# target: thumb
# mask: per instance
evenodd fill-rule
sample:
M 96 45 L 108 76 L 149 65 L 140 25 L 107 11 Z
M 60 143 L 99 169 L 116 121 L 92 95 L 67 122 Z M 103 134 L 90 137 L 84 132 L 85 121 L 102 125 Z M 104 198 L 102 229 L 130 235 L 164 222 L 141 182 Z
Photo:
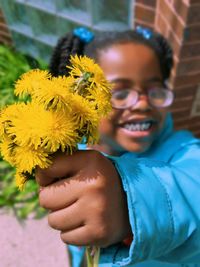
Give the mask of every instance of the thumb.
M 59 180 L 63 178 L 70 176 L 69 171 L 70 173 L 70 169 L 68 166 L 68 157 L 71 157 L 66 154 L 59 152 L 60 153 L 55 153 L 52 157 L 52 163 L 48 168 L 42 169 L 38 167 L 36 168 L 35 175 L 36 182 L 41 186 L 46 186 Z

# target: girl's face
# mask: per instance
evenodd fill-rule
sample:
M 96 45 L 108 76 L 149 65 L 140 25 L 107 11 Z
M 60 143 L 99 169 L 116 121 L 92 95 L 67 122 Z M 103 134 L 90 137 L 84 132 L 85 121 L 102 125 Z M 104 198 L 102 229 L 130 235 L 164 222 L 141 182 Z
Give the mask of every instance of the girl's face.
M 103 119 L 100 125 L 101 145 L 101 150 L 109 154 L 117 155 L 121 149 L 134 152 L 144 152 L 149 148 L 161 129 L 166 116 L 166 109 L 159 109 L 152 107 L 149 103 L 147 96 L 147 90 L 154 88 L 163 88 L 163 83 L 162 74 L 160 69 L 160 65 L 157 57 L 152 49 L 142 44 L 125 43 L 123 44 L 117 44 L 110 47 L 100 53 L 98 61 L 105 74 L 107 79 L 113 84 L 113 91 L 118 90 L 134 89 L 141 93 L 137 103 L 129 108 L 122 110 L 113 108 L 109 118 Z

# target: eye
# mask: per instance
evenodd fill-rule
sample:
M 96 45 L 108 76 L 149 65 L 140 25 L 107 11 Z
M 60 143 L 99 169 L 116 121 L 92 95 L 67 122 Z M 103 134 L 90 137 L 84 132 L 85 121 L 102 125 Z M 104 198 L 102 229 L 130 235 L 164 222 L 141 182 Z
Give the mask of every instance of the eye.
M 112 92 L 112 98 L 114 98 L 116 100 L 122 100 L 126 99 L 129 95 L 130 94 L 130 90 L 128 89 L 121 89 L 123 90 L 119 90 Z

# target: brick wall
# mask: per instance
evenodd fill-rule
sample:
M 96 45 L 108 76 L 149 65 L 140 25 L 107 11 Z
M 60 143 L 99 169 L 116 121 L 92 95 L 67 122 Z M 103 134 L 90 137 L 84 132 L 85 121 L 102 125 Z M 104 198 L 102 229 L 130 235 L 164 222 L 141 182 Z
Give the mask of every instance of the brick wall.
M 176 99 L 171 109 L 175 123 L 175 128 L 178 129 L 183 128 L 191 130 L 194 134 L 200 137 L 200 86 L 199 88 L 200 82 L 200 1 L 198 0 L 136 0 L 135 11 L 135 23 L 152 28 L 160 32 L 168 39 L 172 46 L 174 51 L 174 55 L 175 65 L 172 72 L 171 79 L 171 86 L 175 89 Z
M 11 36 L 10 34 L 7 26 L 2 12 L 0 8 L 0 44 L 12 45 L 12 41 Z

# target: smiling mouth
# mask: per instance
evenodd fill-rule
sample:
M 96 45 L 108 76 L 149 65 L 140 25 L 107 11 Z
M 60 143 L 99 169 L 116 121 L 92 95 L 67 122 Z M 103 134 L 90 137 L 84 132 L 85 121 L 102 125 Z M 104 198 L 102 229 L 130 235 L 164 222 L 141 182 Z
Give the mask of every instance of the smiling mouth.
M 155 121 L 151 120 L 147 121 L 137 122 L 129 122 L 122 125 L 121 124 L 121 128 L 123 128 L 129 131 L 135 132 L 139 131 L 137 132 L 143 132 L 151 130 L 153 126 L 155 123 Z

